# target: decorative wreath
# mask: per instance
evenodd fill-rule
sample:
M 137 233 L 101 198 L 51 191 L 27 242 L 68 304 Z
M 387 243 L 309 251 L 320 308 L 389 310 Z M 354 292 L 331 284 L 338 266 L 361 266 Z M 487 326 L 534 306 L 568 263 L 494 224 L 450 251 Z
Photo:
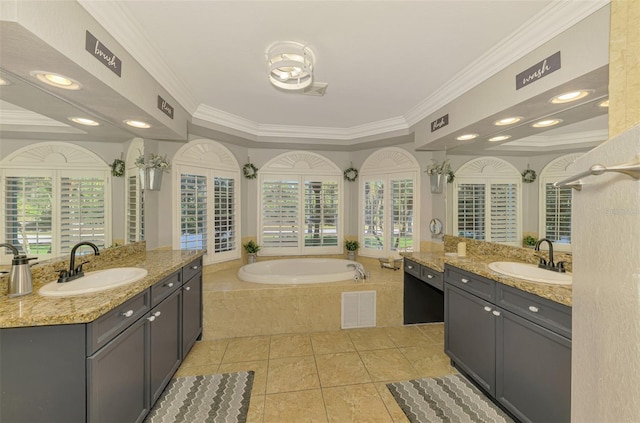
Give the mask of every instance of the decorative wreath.
M 248 163 L 243 166 L 243 172 L 244 176 L 248 179 L 254 179 L 257 177 L 258 169 L 256 166 L 251 163 Z
M 358 170 L 352 167 L 350 167 L 344 171 L 344 178 L 350 182 L 354 182 L 357 179 L 358 175 Z
M 536 172 L 532 169 L 526 169 L 526 170 L 522 172 L 522 181 L 525 183 L 531 183 L 535 181 L 537 177 L 537 176 Z
M 125 163 L 123 160 L 119 159 L 115 159 L 111 165 L 111 174 L 116 177 L 121 177 L 124 175 L 125 169 Z

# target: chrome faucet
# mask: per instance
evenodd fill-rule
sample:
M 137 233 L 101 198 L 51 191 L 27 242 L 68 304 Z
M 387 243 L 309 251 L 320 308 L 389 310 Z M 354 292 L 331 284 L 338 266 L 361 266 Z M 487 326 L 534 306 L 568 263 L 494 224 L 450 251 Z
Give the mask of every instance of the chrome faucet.
M 347 267 L 350 267 L 354 269 L 356 273 L 354 279 L 359 280 L 357 279 L 362 279 L 362 280 L 366 279 L 366 273 L 363 266 L 359 263 L 350 263 L 352 264 L 347 264 Z
M 95 257 L 100 255 L 98 247 L 94 244 L 90 242 L 84 241 L 80 242 L 73 246 L 70 255 L 70 265 L 68 271 L 64 270 L 58 270 L 59 276 L 58 283 L 62 283 L 69 282 L 85 275 L 82 269 L 83 265 L 88 262 L 81 263 L 77 266 L 75 266 L 75 260 L 76 252 L 80 246 L 89 246 L 93 248 Z
M 548 242 L 549 254 L 548 260 L 545 260 L 542 256 L 538 256 L 539 258 L 539 262 L 538 267 L 544 269 L 559 272 L 565 272 L 565 262 L 563 261 L 558 262 L 557 265 L 554 263 L 553 252 L 553 246 L 552 241 L 546 238 L 542 238 L 536 243 L 535 247 L 535 251 L 540 251 L 540 245 L 544 242 Z

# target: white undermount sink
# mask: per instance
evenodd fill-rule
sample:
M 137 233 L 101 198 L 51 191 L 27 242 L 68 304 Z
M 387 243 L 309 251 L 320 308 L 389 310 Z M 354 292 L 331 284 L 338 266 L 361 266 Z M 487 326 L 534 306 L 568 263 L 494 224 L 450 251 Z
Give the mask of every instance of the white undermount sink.
M 572 284 L 572 273 L 566 272 L 562 273 L 538 268 L 537 265 L 524 263 L 512 262 L 492 262 L 487 266 L 492 270 L 507 276 L 523 279 L 533 282 L 538 282 L 555 284 L 568 285 Z
M 83 277 L 64 283 L 59 283 L 56 281 L 49 283 L 40 288 L 39 293 L 44 296 L 62 297 L 86 294 L 98 292 L 122 286 L 138 281 L 146 277 L 148 273 L 146 269 L 130 267 L 124 267 L 122 268 L 116 268 L 100 270 L 86 273 Z

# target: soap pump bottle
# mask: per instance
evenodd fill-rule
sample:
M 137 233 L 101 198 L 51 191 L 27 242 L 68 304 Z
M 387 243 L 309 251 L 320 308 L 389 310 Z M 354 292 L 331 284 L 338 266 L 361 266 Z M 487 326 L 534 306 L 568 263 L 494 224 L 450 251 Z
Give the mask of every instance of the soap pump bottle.
M 10 297 L 15 297 L 29 294 L 33 291 L 32 282 L 32 277 L 29 262 L 31 260 L 37 259 L 37 257 L 33 257 L 29 258 L 25 255 L 20 255 L 17 249 L 12 245 L 4 242 L 0 247 L 4 247 L 10 249 L 14 255 L 10 272 L 8 295 Z

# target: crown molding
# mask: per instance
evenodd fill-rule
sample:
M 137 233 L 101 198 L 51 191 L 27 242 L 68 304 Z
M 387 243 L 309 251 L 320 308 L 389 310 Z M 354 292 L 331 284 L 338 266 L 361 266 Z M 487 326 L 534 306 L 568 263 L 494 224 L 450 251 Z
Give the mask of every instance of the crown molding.
M 509 147 L 556 147 L 595 142 L 602 142 L 608 139 L 608 129 L 603 129 L 563 135 L 539 135 L 527 137 L 522 139 L 503 144 L 500 146 Z
M 80 5 L 113 37 L 153 78 L 191 114 L 195 112 L 198 104 L 184 80 L 161 58 L 161 54 L 145 34 L 140 30 L 138 25 L 132 20 L 124 3 L 119 1 L 113 1 L 109 3 L 109 13 L 104 13 L 103 7 L 94 7 L 98 2 L 91 0 L 77 0 Z
M 36 113 L 24 110 L 2 110 L 2 125 L 34 126 L 61 127 L 72 128 L 72 126 Z
M 610 0 L 594 0 L 592 1 L 555 1 L 531 18 L 523 25 L 457 74 L 431 95 L 406 113 L 404 117 L 411 127 L 425 118 L 506 67 L 601 8 L 610 2 Z

